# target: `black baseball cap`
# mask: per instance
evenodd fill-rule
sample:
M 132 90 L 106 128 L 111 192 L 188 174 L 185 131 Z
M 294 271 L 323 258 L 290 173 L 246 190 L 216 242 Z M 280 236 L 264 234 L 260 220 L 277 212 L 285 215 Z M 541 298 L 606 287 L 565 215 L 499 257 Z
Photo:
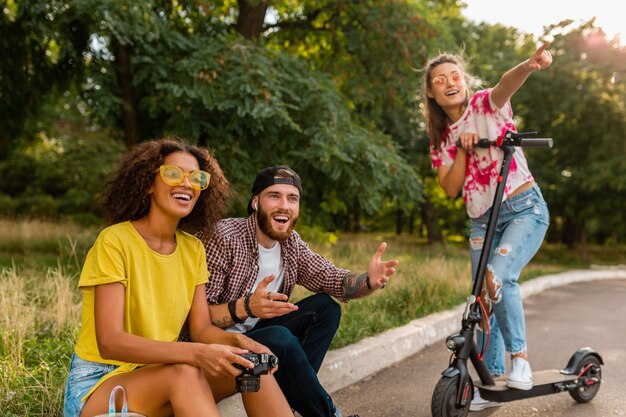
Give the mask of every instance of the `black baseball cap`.
M 252 207 L 252 197 L 259 194 L 262 191 L 268 187 L 275 184 L 286 184 L 295 186 L 299 191 L 300 195 L 302 195 L 302 190 L 301 179 L 297 173 L 286 165 L 274 165 L 263 169 L 258 173 L 251 189 L 252 196 L 248 204 L 248 214 L 252 214 L 254 211 Z M 284 178 L 280 177 L 276 177 L 276 173 L 281 169 L 289 172 L 293 177 Z

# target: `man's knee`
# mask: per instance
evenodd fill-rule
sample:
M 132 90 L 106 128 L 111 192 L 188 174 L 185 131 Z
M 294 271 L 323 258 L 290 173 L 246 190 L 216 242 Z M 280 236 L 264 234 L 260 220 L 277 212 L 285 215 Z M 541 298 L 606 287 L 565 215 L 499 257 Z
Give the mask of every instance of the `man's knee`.
M 316 315 L 322 321 L 328 322 L 331 325 L 338 327 L 341 317 L 342 312 L 341 307 L 332 297 L 324 293 L 320 293 L 311 296 L 309 301 L 315 305 Z
M 301 347 L 298 338 L 293 335 L 290 330 L 285 327 L 278 325 L 272 325 L 264 328 L 248 335 L 254 340 L 255 340 L 269 348 L 272 352 L 280 357 L 285 354 L 301 351 Z

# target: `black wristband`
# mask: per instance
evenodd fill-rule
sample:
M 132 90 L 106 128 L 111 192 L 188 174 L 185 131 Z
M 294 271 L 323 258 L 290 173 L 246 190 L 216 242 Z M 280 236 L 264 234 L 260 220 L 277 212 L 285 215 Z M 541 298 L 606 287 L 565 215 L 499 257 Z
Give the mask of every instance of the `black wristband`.
M 370 276 L 366 274 L 366 283 L 367 287 L 370 291 L 373 290 L 373 289 L 370 283 L 369 277 Z
M 258 318 L 252 312 L 249 305 L 249 301 L 252 295 L 252 293 L 247 293 L 244 299 L 244 307 L 247 314 L 249 318 Z
M 236 306 L 237 300 L 233 300 L 228 303 L 228 309 L 230 313 L 232 321 L 237 324 L 239 323 L 243 323 L 244 321 L 237 316 L 236 311 Z

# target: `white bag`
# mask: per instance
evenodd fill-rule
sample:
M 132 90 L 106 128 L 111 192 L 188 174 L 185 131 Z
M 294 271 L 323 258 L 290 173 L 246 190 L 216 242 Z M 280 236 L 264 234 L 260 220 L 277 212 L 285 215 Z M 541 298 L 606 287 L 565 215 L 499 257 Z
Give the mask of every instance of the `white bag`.
M 94 417 L 109 417 L 113 416 L 118 417 L 147 417 L 142 414 L 137 413 L 133 412 L 128 412 L 128 407 L 126 395 L 125 390 L 122 385 L 118 385 L 113 388 L 110 395 L 109 402 L 109 410 L 107 414 L 101 414 Z M 120 412 L 116 412 L 115 399 L 117 391 L 121 391 L 123 396 L 123 404 Z

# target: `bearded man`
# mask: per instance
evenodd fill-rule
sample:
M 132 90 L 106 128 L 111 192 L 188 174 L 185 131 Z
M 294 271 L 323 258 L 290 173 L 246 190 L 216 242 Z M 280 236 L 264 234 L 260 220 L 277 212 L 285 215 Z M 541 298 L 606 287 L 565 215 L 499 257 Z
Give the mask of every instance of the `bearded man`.
M 302 187 L 301 180 L 297 173 L 284 164 L 265 168 L 259 172 L 252 187 L 252 195 L 248 205 L 249 218 L 228 218 L 218 222 L 212 235 L 204 240 L 210 277 L 206 291 L 213 324 L 229 331 L 242 333 L 268 347 L 279 358 L 279 369 L 274 375 L 292 408 L 304 417 L 340 417 L 341 413 L 319 381 L 317 374 L 339 325 L 342 310 L 333 297 L 344 302 L 367 295 L 386 286 L 398 263 L 396 260 L 386 261 L 381 260 L 387 244 L 382 243 L 369 262 L 367 272 L 358 273 L 337 267 L 322 256 L 312 251 L 293 228 L 298 220 Z M 296 283 L 315 293 L 293 305 L 288 300 Z

